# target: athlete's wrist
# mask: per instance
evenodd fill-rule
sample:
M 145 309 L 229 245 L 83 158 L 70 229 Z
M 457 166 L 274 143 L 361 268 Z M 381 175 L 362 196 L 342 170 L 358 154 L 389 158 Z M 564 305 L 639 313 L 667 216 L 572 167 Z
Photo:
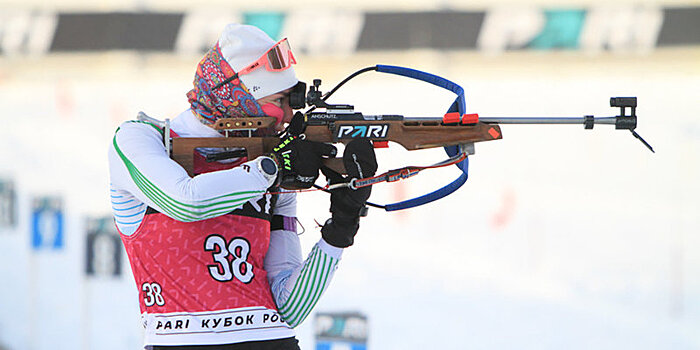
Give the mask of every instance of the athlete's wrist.
M 276 185 L 279 173 L 279 169 L 278 164 L 274 159 L 268 156 L 261 156 L 255 159 L 258 172 L 267 180 L 269 186 Z
M 336 247 L 327 242 L 325 239 L 321 238 L 317 244 L 321 250 L 322 251 L 331 257 L 339 260 L 342 258 L 342 254 L 344 250 L 344 248 Z

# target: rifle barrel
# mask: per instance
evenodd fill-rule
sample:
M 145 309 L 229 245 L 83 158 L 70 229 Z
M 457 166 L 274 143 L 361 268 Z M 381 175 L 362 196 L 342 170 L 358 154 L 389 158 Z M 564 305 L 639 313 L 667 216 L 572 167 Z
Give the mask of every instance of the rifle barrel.
M 503 118 L 488 118 L 480 117 L 479 120 L 484 123 L 509 124 L 585 124 L 585 117 L 561 118 L 529 118 L 525 117 Z M 615 125 L 617 117 L 602 117 L 600 118 L 594 118 L 594 124 L 604 124 Z

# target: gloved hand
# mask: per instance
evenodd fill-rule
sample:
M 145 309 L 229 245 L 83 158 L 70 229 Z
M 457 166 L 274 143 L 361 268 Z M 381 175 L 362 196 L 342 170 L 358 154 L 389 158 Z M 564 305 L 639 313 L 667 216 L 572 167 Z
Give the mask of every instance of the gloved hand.
M 322 229 L 322 237 L 328 243 L 336 247 L 344 248 L 352 245 L 356 234 L 359 228 L 359 218 L 371 193 L 371 186 L 355 190 L 345 187 L 331 190 L 331 209 L 332 217 L 326 221 Z M 353 178 L 359 179 L 373 176 L 377 169 L 376 156 L 371 142 L 366 139 L 355 139 L 346 146 L 343 156 L 343 162 L 348 175 L 345 177 L 327 168 L 321 168 L 324 174 L 332 184 L 349 181 Z
M 292 190 L 310 188 L 315 182 L 319 175 L 319 170 L 322 165 L 322 159 L 336 156 L 337 150 L 333 145 L 319 142 L 309 141 L 301 139 L 297 136 L 287 136 L 273 149 L 273 153 L 269 156 L 277 163 L 278 171 L 278 183 L 280 187 Z

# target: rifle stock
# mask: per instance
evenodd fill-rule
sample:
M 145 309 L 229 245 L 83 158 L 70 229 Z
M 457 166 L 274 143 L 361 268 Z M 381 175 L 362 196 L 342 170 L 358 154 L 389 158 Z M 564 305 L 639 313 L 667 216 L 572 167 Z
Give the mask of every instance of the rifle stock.
M 497 124 L 478 123 L 470 125 L 446 125 L 439 119 L 366 120 L 343 120 L 340 118 L 326 123 L 305 126 L 304 134 L 307 140 L 330 143 L 346 142 L 357 137 L 367 138 L 373 141 L 392 141 L 401 145 L 407 150 L 415 150 L 464 144 L 501 139 L 502 135 L 500 128 Z M 190 176 L 194 176 L 194 153 L 196 148 L 233 148 L 246 150 L 248 159 L 253 159 L 261 155 L 271 153 L 273 148 L 280 142 L 278 137 L 242 137 L 196 138 L 173 137 L 171 157 L 185 169 Z M 249 117 L 240 119 L 221 119 L 214 128 L 220 130 L 251 130 L 270 126 L 270 121 L 247 123 Z M 325 165 L 338 172 L 346 174 L 341 157 L 324 160 Z M 378 128 L 386 128 L 380 133 L 360 135 L 373 127 Z

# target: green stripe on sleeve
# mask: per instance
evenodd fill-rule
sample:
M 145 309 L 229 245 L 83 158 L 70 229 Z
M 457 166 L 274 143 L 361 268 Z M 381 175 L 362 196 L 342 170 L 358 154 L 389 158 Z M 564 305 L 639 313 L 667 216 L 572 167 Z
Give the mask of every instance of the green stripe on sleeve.
M 302 323 L 319 300 L 326 288 L 338 261 L 325 253 L 317 246 L 315 246 L 293 289 L 284 305 L 279 310 L 282 317 L 291 327 L 295 327 Z
M 319 285 L 322 280 L 322 271 L 326 268 L 327 260 L 325 255 L 319 255 L 319 261 L 322 260 L 323 262 L 321 267 L 316 269 L 315 270 L 313 275 L 311 288 L 308 288 L 308 283 L 303 299 L 291 313 L 289 321 L 293 324 L 299 324 L 300 320 L 299 319 L 303 312 L 313 301 L 313 297 L 316 293 Z M 319 272 L 321 272 L 321 276 L 319 276 Z
M 330 276 L 337 263 L 338 262 L 334 262 L 332 258 L 324 254 L 324 267 L 326 259 L 330 260 L 327 266 L 321 272 L 322 277 L 318 282 L 322 284 L 316 288 L 315 294 L 311 300 L 307 303 L 306 307 L 302 309 L 301 313 L 297 315 L 297 319 L 293 319 L 292 322 L 297 325 L 303 322 L 320 299 L 321 295 L 325 290 L 330 279 Z
M 246 202 L 266 192 L 261 190 L 253 191 L 242 191 L 223 195 L 198 201 L 192 204 L 185 203 L 176 200 L 168 195 L 149 180 L 139 170 L 124 154 L 116 142 L 116 133 L 113 139 L 113 144 L 117 153 L 124 163 L 132 179 L 139 189 L 162 210 L 164 214 L 183 222 L 189 222 L 202 220 L 222 215 L 231 211 L 239 207 Z M 159 129 L 152 125 L 154 128 Z
M 314 268 L 318 261 L 318 253 L 319 247 L 315 246 L 311 253 L 310 257 L 301 272 L 290 295 L 284 305 L 280 309 L 279 311 L 284 314 L 291 314 L 293 310 L 298 305 L 300 301 L 298 299 L 303 295 L 305 291 L 304 286 L 308 284 L 309 277 L 308 276 Z
M 157 125 L 156 124 L 144 121 L 136 120 L 130 120 L 132 121 L 127 121 L 127 123 L 139 123 L 149 125 L 159 132 L 161 135 L 161 137 L 164 133 L 163 129 L 161 128 Z

